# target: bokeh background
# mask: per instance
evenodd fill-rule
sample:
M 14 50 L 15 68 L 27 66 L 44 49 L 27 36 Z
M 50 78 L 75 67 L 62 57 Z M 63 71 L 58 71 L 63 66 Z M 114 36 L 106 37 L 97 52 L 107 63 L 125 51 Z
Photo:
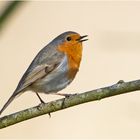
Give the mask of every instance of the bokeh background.
M 31 1 L 23 4 L 17 8 L 7 21 L 0 32 L 0 108 L 7 101 L 16 87 L 21 77 L 39 50 L 59 34 L 66 31 L 76 31 L 82 35 L 89 34 L 89 40 L 84 43 L 83 57 L 80 70 L 72 84 L 62 91 L 62 93 L 78 93 L 102 87 L 111 85 L 120 80 L 128 81 L 131 80 L 139 79 L 140 75 L 140 2 L 132 1 L 115 2 L 99 1 L 62 1 L 42 1 L 35 2 Z M 51 118 L 47 115 L 41 116 L 0 130 L 0 139 L 72 139 L 123 139 L 127 138 L 132 139 L 140 139 L 140 91 L 130 93 L 104 99 L 99 101 L 91 102 L 53 113 Z M 2 115 L 6 115 L 18 111 L 37 105 L 39 101 L 35 94 L 31 92 L 27 92 L 18 98 L 6 109 Z M 46 102 L 52 100 L 59 98 L 58 96 L 41 94 L 41 96 Z M 0 7 L 1 11 L 4 8 L 6 1 L 0 1 Z

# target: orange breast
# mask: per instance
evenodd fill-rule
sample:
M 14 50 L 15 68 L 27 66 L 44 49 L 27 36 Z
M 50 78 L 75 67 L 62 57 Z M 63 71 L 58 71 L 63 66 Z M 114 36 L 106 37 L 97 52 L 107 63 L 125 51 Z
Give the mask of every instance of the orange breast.
M 59 45 L 58 50 L 65 53 L 67 55 L 68 59 L 69 72 L 68 73 L 69 78 L 72 79 L 74 78 L 76 74 L 79 69 L 81 59 L 82 55 L 82 43 L 78 42 L 71 44 L 73 43 L 69 43 L 65 42 L 60 46 Z

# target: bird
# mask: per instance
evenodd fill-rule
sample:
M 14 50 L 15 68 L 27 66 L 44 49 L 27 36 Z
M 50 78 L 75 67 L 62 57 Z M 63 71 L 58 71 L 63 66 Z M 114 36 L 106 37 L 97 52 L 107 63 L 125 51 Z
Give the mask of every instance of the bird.
M 62 94 L 57 92 L 63 89 L 72 82 L 76 75 L 79 69 L 80 64 L 82 56 L 82 52 L 83 48 L 82 42 L 89 40 L 86 38 L 88 35 L 81 36 L 79 33 L 72 31 L 66 31 L 55 38 L 47 45 L 42 49 L 39 52 L 33 60 L 23 75 L 17 86 L 15 90 L 8 100 L 4 105 L 0 111 L 0 115 L 2 113 L 14 99 L 23 93 L 27 91 L 31 91 L 35 92 L 41 103 L 45 103 L 44 102 L 38 93 L 53 94 L 65 96 L 67 96 L 67 94 Z

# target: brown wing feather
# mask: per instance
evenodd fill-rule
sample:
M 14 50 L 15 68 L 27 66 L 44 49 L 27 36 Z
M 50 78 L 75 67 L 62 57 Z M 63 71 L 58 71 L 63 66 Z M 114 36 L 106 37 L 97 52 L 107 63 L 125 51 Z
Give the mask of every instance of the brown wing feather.
M 42 78 L 55 69 L 58 64 L 51 65 L 43 64 L 45 65 L 40 65 L 33 69 L 32 72 L 31 71 L 25 79 L 24 82 L 21 87 L 17 90 L 16 89 L 16 93 L 17 93 L 23 90 L 39 79 L 41 79 Z

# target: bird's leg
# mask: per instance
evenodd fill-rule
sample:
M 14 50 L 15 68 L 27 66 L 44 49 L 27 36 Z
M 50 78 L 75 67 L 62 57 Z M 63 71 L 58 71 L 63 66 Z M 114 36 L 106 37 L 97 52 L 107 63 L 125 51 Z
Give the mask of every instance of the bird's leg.
M 41 98 L 37 92 L 36 93 L 36 94 L 39 99 L 41 103 L 45 103 Z
M 57 95 L 64 96 L 65 97 L 62 103 L 61 107 L 63 110 L 64 106 L 65 99 L 71 97 L 69 96 L 78 95 L 76 94 L 68 94 L 60 93 L 56 93 L 53 95 Z
M 57 95 L 64 96 L 65 97 L 62 103 L 61 107 L 63 110 L 64 106 L 65 99 L 70 97 L 72 95 L 70 94 L 57 93 L 52 93 L 52 95 Z
M 41 103 L 45 104 L 45 103 L 36 91 L 37 98 L 38 97 L 41 102 Z M 51 113 L 48 113 L 48 114 L 51 119 Z

